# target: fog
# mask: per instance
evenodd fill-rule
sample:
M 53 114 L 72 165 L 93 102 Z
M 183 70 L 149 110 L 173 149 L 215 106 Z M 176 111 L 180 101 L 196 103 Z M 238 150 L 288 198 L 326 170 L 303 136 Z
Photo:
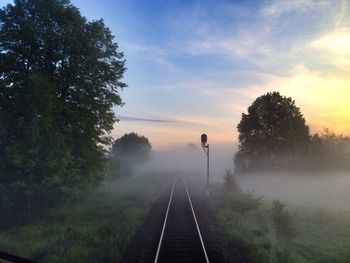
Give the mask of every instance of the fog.
M 294 205 L 299 205 L 316 207 L 331 208 L 350 210 L 350 173 L 334 173 L 327 175 L 321 174 L 312 174 L 274 173 L 268 174 L 243 175 L 238 177 L 238 182 L 243 190 L 255 191 L 256 195 L 264 195 L 265 200 L 269 201 L 274 199 L 278 199 L 284 202 Z
M 143 165 L 137 167 L 134 174 L 144 174 L 144 172 L 150 172 L 154 171 L 179 173 L 184 174 L 202 174 L 204 179 L 206 176 L 206 166 L 207 156 L 200 145 L 185 148 L 179 150 L 165 151 L 153 151 L 151 159 Z M 222 182 L 225 170 L 229 169 L 233 169 L 233 160 L 232 160 L 234 145 L 218 145 L 220 146 L 210 147 L 210 167 L 211 179 L 216 182 Z
M 263 195 L 265 201 L 269 202 L 274 199 L 278 199 L 291 205 L 315 207 L 332 208 L 350 210 L 350 173 L 343 172 L 333 173 L 310 174 L 290 173 L 268 173 L 241 175 L 237 177 L 240 187 L 246 191 L 253 191 L 258 195 Z M 142 165 L 135 165 L 134 174 L 136 176 L 153 172 L 171 174 L 179 174 L 191 176 L 195 176 L 197 182 L 206 184 L 206 156 L 202 148 L 199 146 L 185 147 L 181 150 L 177 150 L 164 152 L 158 151 L 153 151 L 151 159 L 146 163 Z M 221 145 L 217 146 L 210 146 L 210 183 L 222 183 L 224 179 L 224 174 L 227 169 L 233 170 L 233 164 L 232 157 L 236 148 L 234 145 Z

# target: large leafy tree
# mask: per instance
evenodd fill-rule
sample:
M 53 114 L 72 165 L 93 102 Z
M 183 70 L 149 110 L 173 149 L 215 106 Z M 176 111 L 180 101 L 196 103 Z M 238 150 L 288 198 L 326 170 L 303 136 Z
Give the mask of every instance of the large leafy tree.
M 299 109 L 291 98 L 283 96 L 278 92 L 272 92 L 261 96 L 255 100 L 249 108 L 247 114 L 243 113 L 241 121 L 238 125 L 239 139 L 239 150 L 235 157 L 236 168 L 240 171 L 259 169 L 287 168 L 287 166 L 294 165 L 295 157 L 308 151 L 309 144 L 310 140 L 309 129 L 305 122 L 305 120 Z
M 152 147 L 148 139 L 145 137 L 136 133 L 132 132 L 132 133 L 125 134 L 121 137 L 115 140 L 112 146 L 111 152 L 114 157 L 120 160 L 128 162 L 133 161 L 138 162 L 147 160 L 150 156 L 150 152 Z
M 118 51 L 118 46 L 114 41 L 111 33 L 102 20 L 87 21 L 68 0 L 15 0 L 13 5 L 9 4 L 0 10 L 0 190 L 4 196 L 11 193 L 22 200 L 1 198 L 0 205 L 9 209 L 24 200 L 29 208 L 35 204 L 35 198 L 41 194 L 46 197 L 40 201 L 50 205 L 59 196 L 69 199 L 99 181 L 103 175 L 106 161 L 104 146 L 111 143 L 110 133 L 116 120 L 112 107 L 123 104 L 117 90 L 127 86 L 121 80 L 126 69 L 122 53 Z
M 121 176 L 129 175 L 133 170 L 136 167 L 141 164 L 144 164 L 150 157 L 152 148 L 151 144 L 147 138 L 143 136 L 133 132 L 131 132 L 122 136 L 114 141 L 111 148 L 109 162 L 108 177 L 111 179 L 117 178 Z

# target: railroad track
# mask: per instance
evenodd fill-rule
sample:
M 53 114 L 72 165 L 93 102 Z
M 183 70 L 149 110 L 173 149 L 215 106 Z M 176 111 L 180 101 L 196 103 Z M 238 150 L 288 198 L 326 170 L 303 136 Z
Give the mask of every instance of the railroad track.
M 207 254 L 195 213 L 187 186 L 184 180 L 180 179 L 176 179 L 173 184 L 164 220 L 162 231 L 159 240 L 154 262 L 156 263 L 161 262 L 165 262 L 169 263 L 176 262 L 209 262 Z

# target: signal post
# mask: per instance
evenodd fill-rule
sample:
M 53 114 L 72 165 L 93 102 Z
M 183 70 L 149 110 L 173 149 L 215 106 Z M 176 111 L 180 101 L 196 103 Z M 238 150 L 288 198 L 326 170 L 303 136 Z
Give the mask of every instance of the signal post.
M 207 142 L 208 138 L 206 134 L 202 134 L 201 137 L 201 144 L 203 149 L 207 156 L 207 188 L 209 188 L 209 144 L 207 144 Z

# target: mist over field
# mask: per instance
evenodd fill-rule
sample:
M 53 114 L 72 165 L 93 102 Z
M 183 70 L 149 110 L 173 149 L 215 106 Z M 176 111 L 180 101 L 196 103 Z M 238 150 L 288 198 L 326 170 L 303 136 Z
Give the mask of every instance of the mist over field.
M 183 174 L 191 174 L 195 173 L 206 178 L 206 156 L 200 145 L 194 145 L 196 146 L 170 151 L 153 151 L 151 159 L 148 162 L 134 170 L 135 175 L 141 174 L 146 171 L 154 171 L 180 172 Z M 226 169 L 233 169 L 233 159 L 232 161 L 234 145 L 223 145 L 216 145 L 210 146 L 210 169 L 211 179 L 215 182 L 223 182 L 223 175 Z
M 240 186 L 244 191 L 253 191 L 258 196 L 263 195 L 265 201 L 270 202 L 276 199 L 291 205 L 311 207 L 330 208 L 350 210 L 350 174 L 346 172 L 341 172 L 315 172 L 311 173 L 303 172 L 279 172 L 247 174 L 237 175 L 237 179 Z M 144 164 L 134 165 L 133 173 L 136 177 L 154 172 L 168 174 L 178 174 L 191 177 L 197 181 L 204 184 L 206 183 L 206 156 L 201 147 L 197 146 L 190 148 L 184 148 L 181 150 L 167 151 L 153 151 L 150 160 Z M 237 147 L 234 145 L 212 145 L 210 149 L 210 182 L 213 184 L 222 184 L 224 181 L 224 174 L 226 170 L 233 170 L 233 164 L 232 157 Z
M 344 172 L 343 173 L 337 172 L 339 173 L 331 173 L 327 175 L 323 174 L 308 174 L 278 173 L 246 175 L 242 175 L 238 177 L 238 181 L 243 190 L 254 191 L 258 195 L 264 195 L 264 197 L 267 201 L 271 201 L 275 198 L 292 205 L 313 206 L 325 208 L 336 208 L 350 210 L 350 178 L 349 174 Z

